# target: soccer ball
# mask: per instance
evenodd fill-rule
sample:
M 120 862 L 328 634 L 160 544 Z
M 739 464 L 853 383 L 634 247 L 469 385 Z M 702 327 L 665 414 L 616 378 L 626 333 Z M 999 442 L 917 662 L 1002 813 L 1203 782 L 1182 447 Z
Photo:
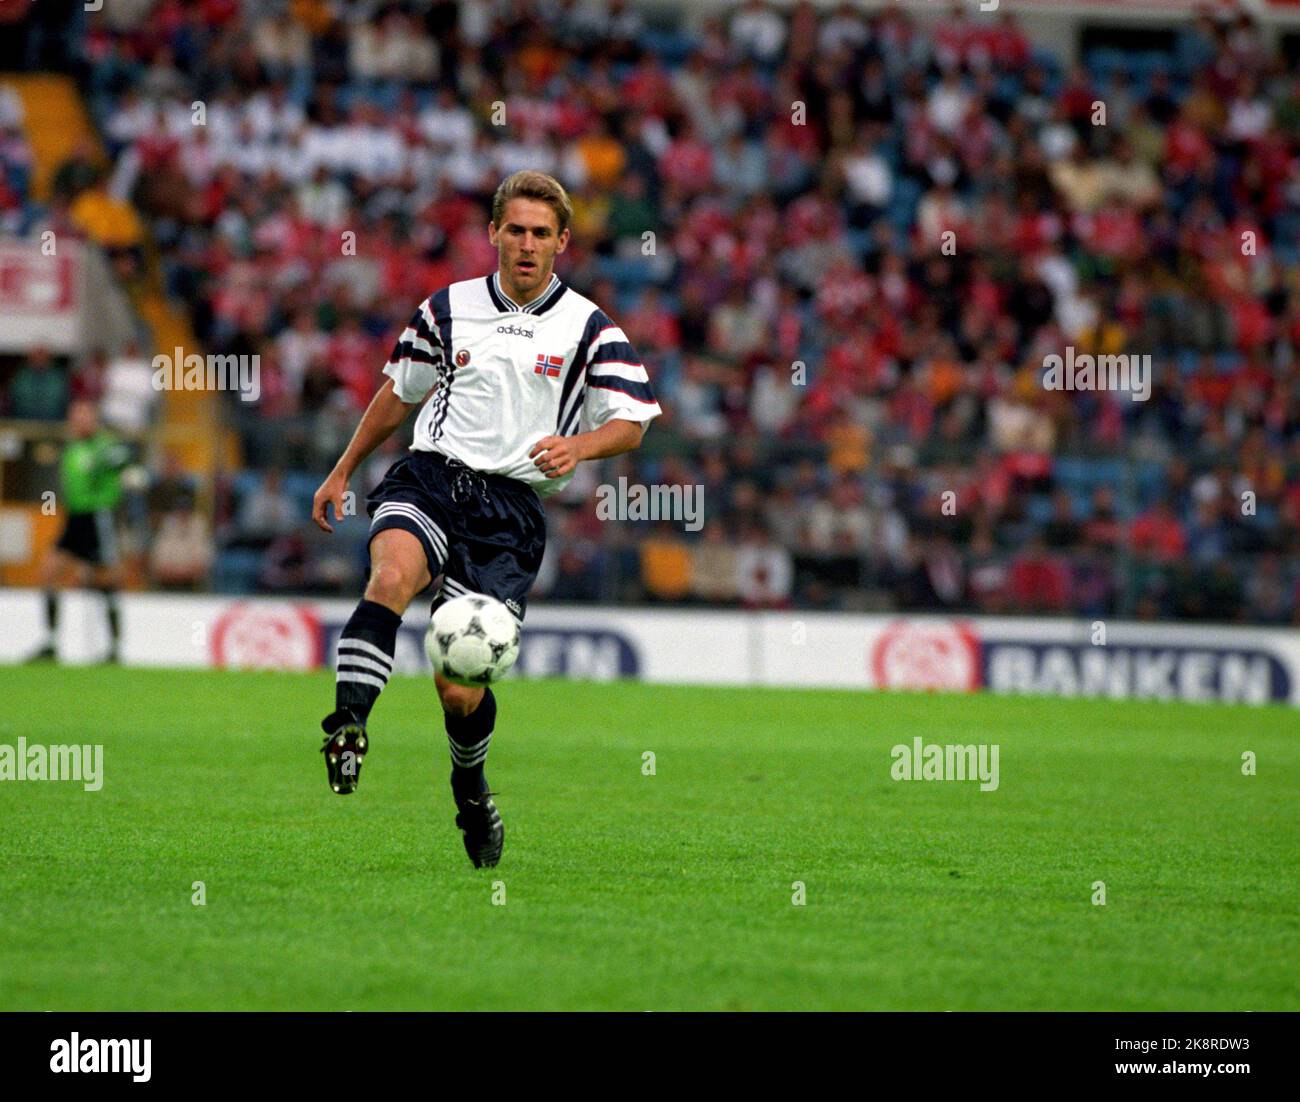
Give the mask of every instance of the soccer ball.
M 434 612 L 425 639 L 425 648 L 436 673 L 457 684 L 468 686 L 485 686 L 500 679 L 513 665 L 518 655 L 520 632 L 519 624 L 501 602 L 483 595 L 466 594 L 447 601 Z

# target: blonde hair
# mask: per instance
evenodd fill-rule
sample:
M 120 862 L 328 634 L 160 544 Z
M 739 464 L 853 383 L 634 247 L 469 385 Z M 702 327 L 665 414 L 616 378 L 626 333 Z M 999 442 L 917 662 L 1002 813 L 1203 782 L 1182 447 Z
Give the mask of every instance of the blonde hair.
M 521 170 L 504 179 L 494 194 L 491 213 L 493 225 L 500 227 L 507 201 L 516 198 L 525 198 L 538 200 L 547 203 L 555 212 L 558 224 L 558 232 L 562 233 L 568 227 L 573 215 L 573 206 L 565 188 L 553 177 L 543 172 L 532 170 Z

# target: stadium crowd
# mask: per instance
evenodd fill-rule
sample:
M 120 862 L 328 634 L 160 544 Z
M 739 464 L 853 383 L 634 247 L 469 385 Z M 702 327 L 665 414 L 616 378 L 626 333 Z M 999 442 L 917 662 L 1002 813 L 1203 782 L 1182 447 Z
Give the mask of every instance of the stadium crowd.
M 160 251 L 168 291 L 188 304 L 207 352 L 260 356 L 262 400 L 228 405 L 247 459 L 221 495 L 214 580 L 221 588 L 346 592 L 357 588 L 362 546 L 314 539 L 304 521 L 309 493 L 346 441 L 413 306 L 437 286 L 490 271 L 496 260 L 484 233 L 490 195 L 503 175 L 526 166 L 556 173 L 574 197 L 574 237 L 559 274 L 609 307 L 642 355 L 665 410 L 635 454 L 591 468 L 548 505 L 551 542 L 538 593 L 559 600 L 623 599 L 787 607 L 1069 612 L 1278 623 L 1295 621 L 1300 603 L 1300 75 L 1245 17 L 1201 17 L 1160 52 L 1091 48 L 1077 67 L 1032 45 L 1012 15 L 955 8 L 935 26 L 901 12 L 746 3 L 717 15 L 659 23 L 623 0 L 237 3 L 233 0 L 117 0 L 88 22 L 82 45 L 89 98 L 113 160 L 105 173 L 86 149 L 61 168 L 50 210 L 27 197 L 21 140 L 0 99 L 0 223 L 16 230 L 57 223 L 98 239 L 133 279 L 146 230 Z M 642 485 L 702 485 L 706 523 L 697 534 L 672 521 L 604 523 L 595 516 L 594 487 L 622 476 Z M 1050 391 L 1043 386 L 1044 358 L 1069 346 L 1082 353 L 1151 355 L 1152 394 Z M 398 450 L 395 442 L 366 468 L 372 483 Z

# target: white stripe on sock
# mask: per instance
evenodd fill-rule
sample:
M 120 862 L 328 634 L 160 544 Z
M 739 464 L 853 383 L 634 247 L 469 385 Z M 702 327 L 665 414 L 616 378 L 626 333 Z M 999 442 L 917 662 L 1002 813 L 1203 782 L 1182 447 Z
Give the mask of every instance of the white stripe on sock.
M 382 649 L 362 639 L 351 637 L 342 637 L 338 644 L 338 651 L 341 655 L 344 647 L 355 649 L 381 662 L 391 671 L 393 656 L 385 653 Z
M 336 682 L 354 682 L 368 684 L 381 690 L 386 686 L 386 681 L 377 678 L 369 674 L 346 671 L 341 671 L 337 673 Z
M 450 752 L 454 763 L 462 767 L 471 767 L 484 761 L 487 755 L 492 737 L 490 733 L 480 742 L 468 747 L 463 746 L 448 737 Z
M 379 675 L 386 681 L 391 672 L 390 668 L 369 658 L 343 652 L 340 652 L 337 669 L 342 670 L 346 668 L 371 671 Z

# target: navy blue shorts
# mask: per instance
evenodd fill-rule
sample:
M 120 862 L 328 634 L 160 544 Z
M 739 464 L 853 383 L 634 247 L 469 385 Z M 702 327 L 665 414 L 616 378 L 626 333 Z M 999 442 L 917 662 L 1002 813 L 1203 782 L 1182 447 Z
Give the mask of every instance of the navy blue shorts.
M 544 509 L 535 491 L 523 482 L 497 475 L 481 474 L 436 452 L 413 451 L 396 461 L 367 498 L 371 540 L 379 532 L 393 527 L 412 533 L 423 545 L 432 579 L 444 575 L 431 607 L 436 609 L 443 601 L 467 593 L 485 594 L 503 602 L 521 623 L 525 612 L 526 598 L 540 568 L 546 537 Z
M 118 558 L 114 517 L 111 510 L 104 509 L 93 512 L 70 513 L 56 547 L 92 566 L 105 566 L 117 564 Z

